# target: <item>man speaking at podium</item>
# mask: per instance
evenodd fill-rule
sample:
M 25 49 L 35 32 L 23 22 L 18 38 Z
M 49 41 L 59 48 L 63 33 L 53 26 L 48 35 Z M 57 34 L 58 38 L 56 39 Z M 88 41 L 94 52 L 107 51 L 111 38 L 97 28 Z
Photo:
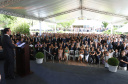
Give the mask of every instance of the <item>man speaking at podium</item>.
M 14 79 L 15 78 L 14 73 L 14 50 L 15 46 L 18 46 L 15 44 L 13 44 L 11 38 L 10 39 L 11 32 L 10 28 L 5 28 L 4 30 L 4 34 L 2 42 L 3 50 L 3 52 L 5 59 L 4 67 L 5 79 Z

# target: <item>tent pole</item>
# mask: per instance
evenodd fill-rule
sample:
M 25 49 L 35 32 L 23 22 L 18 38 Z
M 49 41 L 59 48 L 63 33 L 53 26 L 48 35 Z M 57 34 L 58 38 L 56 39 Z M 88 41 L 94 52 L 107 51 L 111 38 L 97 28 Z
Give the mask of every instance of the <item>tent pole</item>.
M 39 26 L 40 30 L 39 28 L 40 33 L 40 37 L 42 33 L 40 32 L 42 31 L 41 28 L 41 21 L 39 19 Z

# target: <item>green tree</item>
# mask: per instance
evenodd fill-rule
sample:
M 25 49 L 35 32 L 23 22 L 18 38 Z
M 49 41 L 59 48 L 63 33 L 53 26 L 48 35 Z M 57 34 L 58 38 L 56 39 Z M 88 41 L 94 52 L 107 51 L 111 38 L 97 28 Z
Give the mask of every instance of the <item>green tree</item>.
M 128 22 L 124 22 L 124 24 L 127 24 Z
M 123 34 L 119 32 L 115 32 L 115 30 L 119 29 L 117 28 L 113 28 L 113 34 Z M 103 32 L 105 34 L 111 34 L 111 30 L 110 29 Z
M 105 29 L 107 28 L 108 24 L 107 22 L 102 22 L 103 25 Z
M 62 23 L 57 23 L 57 27 L 62 27 L 67 29 L 68 28 L 74 23 L 74 20 L 69 20 L 71 21 L 60 22 Z
M 8 27 L 17 20 L 17 17 L 6 15 L 0 14 L 0 26 L 4 28 L 7 27 Z
M 30 29 L 30 27 L 28 23 L 24 22 L 21 23 L 12 28 L 12 32 L 16 32 L 14 33 L 20 32 L 21 34 L 25 34 L 29 35 L 30 33 L 29 27 Z

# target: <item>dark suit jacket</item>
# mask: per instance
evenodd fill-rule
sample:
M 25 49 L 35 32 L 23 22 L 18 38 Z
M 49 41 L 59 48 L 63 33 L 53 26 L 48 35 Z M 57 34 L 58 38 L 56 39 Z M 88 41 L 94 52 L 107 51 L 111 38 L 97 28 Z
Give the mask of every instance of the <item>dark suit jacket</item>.
M 53 43 L 54 47 L 56 42 L 58 47 L 59 43 L 59 40 L 55 38 L 54 40 L 53 38 Z
M 120 47 L 121 51 L 125 50 L 127 48 L 124 48 L 124 45 L 121 45 Z
M 15 45 L 13 45 L 10 37 L 6 35 L 4 35 L 2 42 L 3 49 L 3 53 L 5 57 L 5 61 L 6 60 L 10 62 L 14 61 L 14 50 L 13 50 L 15 47 Z
M 117 44 L 117 42 L 112 42 L 113 48 L 115 51 Z
M 34 43 L 36 44 L 39 40 L 39 38 L 37 37 L 34 38 Z
M 59 43 L 62 43 L 62 38 L 58 38 Z
M 42 38 L 40 39 L 41 43 L 44 42 L 46 41 L 44 40 L 46 39 Z
M 69 50 L 75 50 L 75 48 L 74 47 L 70 47 Z
M 0 46 L 2 46 L 1 37 L 0 35 Z
M 16 34 L 16 37 L 20 40 L 21 39 L 21 35 L 20 34 Z
M 116 50 L 117 48 L 119 52 L 121 48 L 120 46 L 116 46 Z
M 104 44 L 105 42 L 105 40 L 101 40 L 101 44 Z
M 119 52 L 116 53 L 115 51 L 113 54 L 113 57 L 118 58 L 120 56 Z
M 57 56 L 58 56 L 58 48 L 54 49 L 56 48 L 54 48 L 53 52 L 57 54 L 53 54 Z
M 51 54 L 53 55 L 54 49 L 51 48 L 49 49 L 48 47 L 47 52 L 49 52 L 50 49 L 50 53 Z
M 74 50 L 80 50 L 80 48 L 74 48 Z

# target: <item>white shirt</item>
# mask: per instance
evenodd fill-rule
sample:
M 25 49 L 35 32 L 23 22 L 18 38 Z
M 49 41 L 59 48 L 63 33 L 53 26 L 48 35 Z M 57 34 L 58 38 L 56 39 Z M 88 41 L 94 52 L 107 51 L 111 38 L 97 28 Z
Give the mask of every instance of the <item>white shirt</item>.
M 4 34 L 6 35 L 10 37 L 8 34 Z
M 106 56 L 106 61 L 109 61 L 107 60 L 111 57 L 110 56 Z M 105 60 L 105 57 L 104 58 Z
M 110 58 L 113 57 L 113 52 L 109 53 L 109 56 Z

